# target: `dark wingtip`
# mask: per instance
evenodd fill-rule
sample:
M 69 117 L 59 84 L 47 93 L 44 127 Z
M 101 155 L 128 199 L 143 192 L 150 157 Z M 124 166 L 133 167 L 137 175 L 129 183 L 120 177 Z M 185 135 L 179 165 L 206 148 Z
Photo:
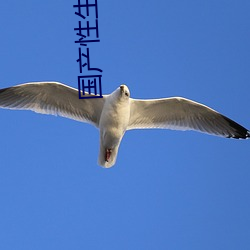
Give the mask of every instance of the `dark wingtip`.
M 241 139 L 246 139 L 250 137 L 250 131 L 245 128 L 239 124 L 232 120 L 224 116 L 223 116 L 225 120 L 229 123 L 229 124 L 232 129 L 233 127 L 234 133 L 232 133 L 232 134 L 228 136 L 228 138 Z
M 250 131 L 247 131 L 246 139 L 247 138 L 249 138 L 250 136 Z

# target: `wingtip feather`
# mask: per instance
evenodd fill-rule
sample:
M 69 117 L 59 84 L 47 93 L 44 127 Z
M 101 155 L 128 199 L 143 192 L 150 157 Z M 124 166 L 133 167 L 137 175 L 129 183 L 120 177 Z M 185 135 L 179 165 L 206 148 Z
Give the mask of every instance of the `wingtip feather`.
M 228 137 L 228 138 L 241 139 L 246 139 L 250 137 L 250 131 L 245 128 L 239 124 L 232 120 L 227 117 L 223 116 L 225 120 L 229 123 L 230 127 L 233 128 L 234 132 L 235 133 L 231 133 Z

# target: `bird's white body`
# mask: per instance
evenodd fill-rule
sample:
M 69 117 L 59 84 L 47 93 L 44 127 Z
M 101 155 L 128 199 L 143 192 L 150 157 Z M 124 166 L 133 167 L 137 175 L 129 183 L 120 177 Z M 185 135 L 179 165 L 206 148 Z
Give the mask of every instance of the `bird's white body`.
M 120 143 L 129 123 L 130 113 L 130 99 L 126 96 L 121 96 L 119 88 L 107 97 L 103 107 L 103 111 L 101 115 L 99 124 L 100 134 L 100 147 L 98 160 L 98 164 L 105 167 L 110 167 L 115 164 Z M 106 151 L 111 150 L 110 160 L 105 159 Z
M 125 132 L 132 129 L 143 129 L 156 128 L 180 130 L 194 130 L 206 133 L 229 138 L 237 138 L 245 139 L 250 137 L 250 132 L 245 128 L 214 110 L 202 104 L 184 98 L 178 97 L 144 100 L 130 98 L 130 93 L 127 85 L 122 85 L 109 95 L 105 95 L 101 98 L 78 99 L 78 90 L 63 84 L 56 82 L 36 82 L 23 84 L 8 88 L 0 89 L 0 108 L 33 110 L 38 113 L 47 114 L 58 115 L 79 121 L 90 123 L 100 129 L 100 147 L 98 160 L 98 164 L 106 168 L 112 167 L 115 164 L 120 144 Z M 86 96 L 92 96 L 92 94 L 85 93 Z

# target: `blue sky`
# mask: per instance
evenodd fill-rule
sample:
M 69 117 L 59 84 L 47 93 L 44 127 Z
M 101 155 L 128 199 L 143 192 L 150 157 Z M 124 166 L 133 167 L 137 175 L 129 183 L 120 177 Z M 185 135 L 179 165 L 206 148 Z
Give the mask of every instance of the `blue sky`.
M 98 131 L 90 125 L 59 117 L 41 115 L 27 111 L 0 110 L 1 124 L 0 159 L 0 248 L 5 250 L 22 249 L 28 250 L 53 249 L 157 249 L 161 250 L 204 249 L 250 249 L 250 190 L 249 141 L 224 139 L 199 133 L 161 130 L 137 130 L 127 132 L 120 147 L 117 163 L 112 169 L 102 169 L 97 164 L 99 145 Z M 91 60 L 92 65 L 103 70 L 103 93 L 110 93 L 122 83 L 128 84 L 133 98 L 156 98 L 174 96 L 181 96 L 201 102 L 217 110 L 246 127 L 250 128 L 249 97 L 250 64 L 249 25 L 250 2 L 246 0 L 175 1 L 153 0 L 136 1 L 98 0 L 100 43 L 90 44 Z M 32 81 L 58 81 L 77 88 L 78 66 L 76 62 L 78 47 L 74 42 L 76 36 L 74 32 L 78 19 L 74 14 L 73 5 L 78 1 L 30 0 L 0 2 L 0 63 L 1 67 L 0 88 Z

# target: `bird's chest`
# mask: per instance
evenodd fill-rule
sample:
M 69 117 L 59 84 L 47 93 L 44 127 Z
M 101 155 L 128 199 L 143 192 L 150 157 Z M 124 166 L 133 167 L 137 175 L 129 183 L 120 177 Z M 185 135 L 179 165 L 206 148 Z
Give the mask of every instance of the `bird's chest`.
M 105 112 L 101 115 L 100 126 L 100 130 L 104 130 L 103 131 L 106 135 L 109 134 L 110 136 L 119 137 L 123 135 L 128 125 L 130 112 L 129 107 L 118 103 L 119 104 L 114 105 L 110 105 L 104 108 Z

